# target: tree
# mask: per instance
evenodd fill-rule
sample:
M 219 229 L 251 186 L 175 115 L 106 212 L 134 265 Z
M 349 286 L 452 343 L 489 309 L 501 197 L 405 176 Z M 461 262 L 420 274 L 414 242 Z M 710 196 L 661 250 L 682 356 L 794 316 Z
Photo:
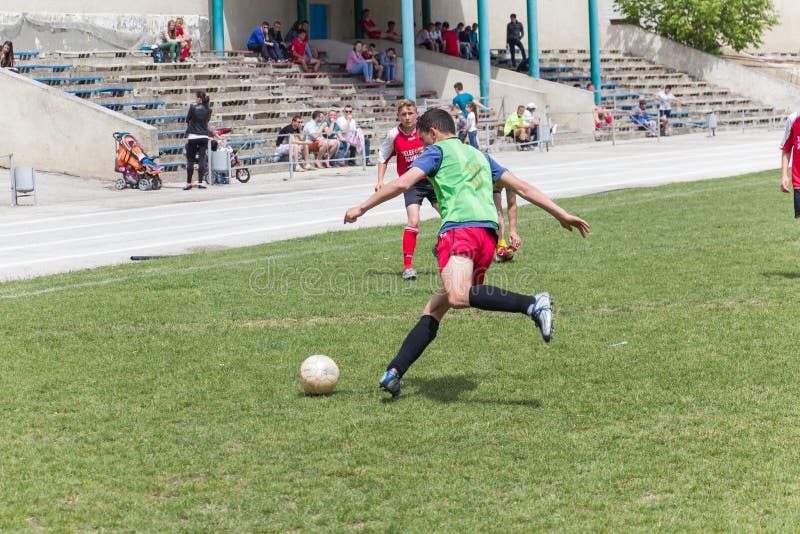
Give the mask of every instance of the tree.
M 771 0 L 614 0 L 629 23 L 638 24 L 643 28 L 692 47 L 714 54 L 720 54 L 722 45 L 729 46 L 738 52 L 748 47 L 761 45 L 763 33 L 777 24 L 778 19 Z

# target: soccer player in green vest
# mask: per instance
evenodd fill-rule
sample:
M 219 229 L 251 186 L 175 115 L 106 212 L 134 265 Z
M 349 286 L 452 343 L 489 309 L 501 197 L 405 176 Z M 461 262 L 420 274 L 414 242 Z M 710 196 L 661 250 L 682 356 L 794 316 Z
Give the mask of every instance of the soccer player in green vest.
M 442 217 L 437 246 L 437 256 L 442 284 L 427 304 L 420 320 L 410 332 L 379 382 L 381 388 L 395 396 L 400 393 L 400 379 L 436 336 L 440 322 L 448 309 L 472 307 L 485 310 L 519 313 L 529 316 L 540 330 L 545 342 L 550 342 L 553 330 L 552 302 L 549 293 L 543 292 L 530 296 L 483 284 L 485 274 L 494 257 L 497 238 L 498 219 L 493 199 L 493 186 L 506 187 L 548 212 L 565 228 L 571 231 L 576 227 L 584 238 L 591 228 L 586 221 L 565 211 L 537 188 L 519 179 L 489 156 L 457 139 L 453 118 L 443 109 L 432 109 L 422 114 L 417 125 L 418 133 L 426 147 L 403 175 L 379 190 L 359 206 L 350 208 L 345 215 L 345 224 L 354 222 L 370 209 L 402 193 L 426 176 L 434 186 Z

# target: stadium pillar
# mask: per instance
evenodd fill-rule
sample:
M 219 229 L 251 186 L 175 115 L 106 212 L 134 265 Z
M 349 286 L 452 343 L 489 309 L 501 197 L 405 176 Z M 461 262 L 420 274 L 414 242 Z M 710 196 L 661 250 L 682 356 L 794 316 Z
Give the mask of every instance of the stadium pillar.
M 479 48 L 479 63 L 481 103 L 485 106 L 489 107 L 491 70 L 490 69 L 489 32 L 489 19 L 487 9 L 487 0 L 478 0 Z
M 431 12 L 431 0 L 421 0 L 422 18 L 422 27 L 426 26 L 428 23 L 432 21 Z
M 540 73 L 538 32 L 538 21 L 537 0 L 527 0 L 528 32 L 529 64 L 529 75 L 536 78 L 540 78 Z
M 416 101 L 417 91 L 416 91 L 414 33 L 414 0 L 402 0 L 401 12 L 402 16 L 401 20 L 402 36 L 403 62 L 404 94 L 404 98 Z
M 297 0 L 297 20 L 301 21 L 309 19 L 308 10 L 308 0 Z
M 213 49 L 220 51 L 224 50 L 224 25 L 223 0 L 213 0 L 212 5 L 212 25 Z
M 361 29 L 361 14 L 364 8 L 363 5 L 363 0 L 354 0 L 353 4 L 355 36 L 360 39 L 364 37 L 363 33 Z
M 601 81 L 600 58 L 599 33 L 598 8 L 596 0 L 588 0 L 590 36 L 591 78 L 595 88 L 594 98 L 596 106 L 601 104 Z

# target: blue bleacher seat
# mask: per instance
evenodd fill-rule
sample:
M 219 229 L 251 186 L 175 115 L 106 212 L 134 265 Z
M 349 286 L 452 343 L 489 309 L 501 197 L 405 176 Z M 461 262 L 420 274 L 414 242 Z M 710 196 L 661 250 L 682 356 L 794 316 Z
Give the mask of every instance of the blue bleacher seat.
M 100 104 L 100 105 L 109 109 L 117 110 L 129 107 L 133 109 L 140 108 L 148 109 L 152 109 L 156 107 L 164 106 L 167 103 L 163 101 L 153 101 L 149 102 L 131 102 L 109 103 Z
M 97 88 L 91 89 L 73 90 L 69 90 L 65 91 L 66 93 L 73 94 L 77 96 L 83 96 L 92 94 L 107 93 L 121 93 L 134 91 L 132 87 L 116 86 L 111 87 Z
M 635 98 L 641 98 L 643 95 L 639 93 L 619 93 L 617 94 L 601 95 L 602 100 L 622 99 Z
M 570 72 L 576 68 L 573 66 L 540 66 L 540 72 Z
M 25 59 L 29 58 L 36 57 L 40 54 L 38 51 L 19 51 L 14 53 L 14 56 L 18 58 Z
M 65 70 L 70 70 L 75 67 L 72 65 L 21 65 L 16 67 L 20 72 L 35 70 L 51 70 L 54 72 L 61 72 Z
M 143 122 L 162 122 L 178 120 L 185 120 L 186 116 L 184 115 L 166 115 L 162 116 L 146 117 L 141 117 L 137 119 Z
M 78 83 L 78 84 L 102 81 L 104 77 L 96 76 L 90 77 L 43 77 L 33 78 L 36 82 L 44 83 L 49 85 L 54 84 L 67 84 Z

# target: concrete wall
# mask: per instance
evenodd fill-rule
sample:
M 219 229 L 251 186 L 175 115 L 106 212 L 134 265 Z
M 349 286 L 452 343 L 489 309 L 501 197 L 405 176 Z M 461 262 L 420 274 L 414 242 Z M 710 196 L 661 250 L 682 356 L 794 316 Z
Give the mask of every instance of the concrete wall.
M 688 47 L 631 25 L 616 25 L 611 28 L 605 46 L 620 49 L 624 52 L 641 57 L 728 89 L 735 93 L 784 110 L 795 109 L 800 101 L 800 87 L 774 77 L 754 71 L 737 63 L 720 58 Z
M 765 34 L 763 40 L 763 44 L 756 50 L 766 52 L 796 52 L 800 51 L 800 38 L 798 38 L 798 28 L 800 28 L 800 2 L 797 0 L 773 0 L 773 4 L 779 14 L 780 24 Z
M 6 103 L 0 116 L 0 131 L 7 132 L 0 143 L 0 153 L 14 153 L 15 164 L 21 166 L 32 166 L 39 170 L 80 176 L 111 179 L 115 177 L 113 170 L 115 154 L 115 143 L 111 134 L 116 131 L 127 131 L 134 134 L 150 155 L 157 155 L 156 129 L 125 116 L 65 93 L 60 89 L 50 87 L 0 68 L 0 93 Z

